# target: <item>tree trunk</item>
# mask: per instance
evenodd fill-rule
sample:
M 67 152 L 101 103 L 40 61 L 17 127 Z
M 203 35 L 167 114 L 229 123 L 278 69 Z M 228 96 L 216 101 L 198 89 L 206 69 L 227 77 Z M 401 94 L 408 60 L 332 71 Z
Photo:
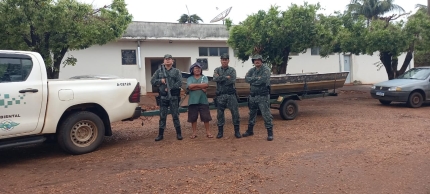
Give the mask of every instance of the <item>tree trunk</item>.
M 380 59 L 384 66 L 386 70 L 387 76 L 388 74 L 388 79 L 391 80 L 395 78 L 394 76 L 394 72 L 392 68 L 392 56 L 387 52 L 381 52 L 380 55 Z
M 285 48 L 283 54 L 283 60 L 281 64 L 272 64 L 272 73 L 275 74 L 286 74 L 287 67 L 288 63 L 290 50 L 289 48 Z
M 392 58 L 391 61 L 391 65 L 393 72 L 394 76 L 393 74 L 393 78 L 397 78 L 398 74 L 397 75 L 398 63 L 398 58 Z
M 429 16 L 430 14 L 430 0 L 427 0 L 427 10 Z
M 280 65 L 272 63 L 271 65 L 271 69 L 273 74 L 278 74 L 279 71 L 277 70 L 279 69 L 278 66 Z
M 283 62 L 280 64 L 273 63 L 271 64 L 272 66 L 272 73 L 276 75 L 277 74 L 286 74 L 287 67 L 288 63 L 289 56 L 289 52 L 288 51 L 286 55 L 284 51 L 284 53 Z
M 413 59 L 412 52 L 413 51 L 408 51 L 404 61 L 401 68 L 397 73 L 397 76 L 396 77 L 404 73 L 409 65 L 412 59 Z
M 68 47 L 66 48 L 64 48 L 59 52 L 52 54 L 54 55 L 54 59 L 52 67 L 48 67 L 48 65 L 46 68 L 48 79 L 57 79 L 59 78 L 60 66 L 65 55 L 68 49 Z
M 398 77 L 398 76 L 403 74 L 406 70 L 413 57 L 412 56 L 412 52 L 410 51 L 408 51 L 404 61 L 402 65 L 400 70 L 398 70 L 398 60 L 397 58 L 393 58 L 393 56 L 387 52 L 381 52 L 380 57 L 380 59 L 384 66 L 386 70 L 387 74 L 389 80 L 391 80 Z

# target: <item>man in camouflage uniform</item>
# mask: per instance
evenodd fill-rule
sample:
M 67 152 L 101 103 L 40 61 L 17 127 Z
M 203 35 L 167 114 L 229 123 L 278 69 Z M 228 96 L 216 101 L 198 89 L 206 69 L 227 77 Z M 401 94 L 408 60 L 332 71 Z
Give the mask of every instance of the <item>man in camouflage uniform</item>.
M 273 126 L 272 121 L 273 117 L 270 111 L 270 96 L 269 92 L 271 71 L 269 67 L 262 65 L 263 61 L 261 55 L 256 55 L 252 57 L 252 63 L 256 66 L 252 68 L 246 73 L 245 81 L 250 84 L 250 95 L 248 100 L 249 106 L 249 117 L 248 130 L 241 136 L 246 137 L 253 135 L 253 130 L 258 109 L 260 110 L 263 117 L 265 126 L 267 130 L 268 134 L 267 140 L 272 142 L 273 138 Z
M 242 138 L 239 130 L 240 118 L 238 108 L 238 104 L 236 96 L 236 90 L 235 86 L 236 76 L 236 70 L 232 67 L 228 67 L 229 61 L 229 56 L 227 53 L 223 53 L 220 58 L 221 58 L 221 67 L 217 67 L 214 71 L 213 80 L 217 83 L 216 96 L 217 109 L 218 133 L 217 138 L 223 138 L 223 127 L 225 123 L 225 117 L 224 112 L 226 108 L 229 108 L 231 112 L 234 128 L 234 133 L 236 138 Z
M 178 140 L 182 140 L 180 120 L 179 119 L 179 106 L 180 94 L 182 82 L 182 78 L 181 71 L 173 67 L 173 62 L 172 57 L 169 53 L 164 56 L 164 63 L 161 65 L 165 67 L 166 78 L 163 70 L 161 68 L 157 69 L 151 79 L 151 84 L 158 87 L 159 93 L 160 118 L 159 123 L 159 134 L 154 141 L 159 141 L 163 139 L 164 130 L 166 126 L 166 120 L 169 106 L 172 115 L 174 126 L 176 130 Z M 168 94 L 168 90 L 167 83 L 170 88 L 171 97 L 169 100 Z

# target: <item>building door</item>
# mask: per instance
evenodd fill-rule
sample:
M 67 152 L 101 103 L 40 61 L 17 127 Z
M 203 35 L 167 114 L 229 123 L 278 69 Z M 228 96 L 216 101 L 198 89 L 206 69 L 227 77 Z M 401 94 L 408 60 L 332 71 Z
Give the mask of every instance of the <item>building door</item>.
M 348 71 L 349 73 L 346 79 L 345 83 L 351 83 L 351 72 L 352 74 L 351 69 L 351 56 L 349 55 L 344 55 L 344 71 Z

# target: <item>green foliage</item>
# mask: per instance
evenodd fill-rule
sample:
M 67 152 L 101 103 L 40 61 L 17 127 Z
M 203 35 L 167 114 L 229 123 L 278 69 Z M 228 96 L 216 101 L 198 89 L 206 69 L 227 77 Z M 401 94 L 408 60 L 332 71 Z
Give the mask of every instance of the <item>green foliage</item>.
M 425 52 L 430 52 L 430 17 L 427 13 L 427 10 L 423 9 L 419 9 L 415 14 L 410 17 L 405 27 L 407 34 L 408 37 L 411 37 L 411 41 L 415 41 L 413 42 L 416 43 L 415 49 L 418 51 Z
M 414 65 L 415 67 L 426 66 L 430 66 L 430 52 L 418 51 L 416 51 L 414 57 L 415 58 L 414 61 Z
M 226 25 L 227 29 L 227 30 L 231 30 L 230 29 L 233 24 L 232 20 L 230 18 L 226 18 L 225 20 L 225 24 L 223 25 Z
M 0 24 L 2 27 L 0 30 L 0 37 L 3 41 L 0 42 L 0 49 L 23 50 L 28 50 L 38 52 L 42 55 L 47 67 L 48 78 L 54 79 L 58 78 L 61 63 L 67 51 L 74 50 L 84 49 L 96 44 L 103 45 L 122 36 L 123 33 L 132 20 L 132 16 L 127 12 L 125 0 L 113 0 L 112 4 L 95 10 L 88 4 L 81 3 L 76 0 L 40 0 L 36 1 L 22 0 L 0 0 Z M 65 60 L 64 65 L 76 65 L 77 59 L 71 57 Z
M 429 41 L 430 39 L 430 23 L 429 17 L 423 12 L 418 12 L 409 18 L 406 23 L 402 21 L 397 22 L 391 21 L 396 18 L 390 17 L 371 20 L 370 26 L 367 26 L 367 20 L 363 15 L 358 18 L 347 12 L 343 14 L 338 13 L 333 16 L 323 16 L 319 17 L 321 26 L 321 34 L 329 34 L 322 37 L 319 42 L 324 51 L 320 54 L 325 57 L 331 52 L 346 53 L 350 52 L 354 54 L 367 54 L 371 55 L 376 52 L 379 52 L 381 61 L 385 67 L 389 78 L 393 78 L 403 73 L 412 58 L 412 53 L 415 48 L 426 49 L 430 49 Z M 402 65 L 401 70 L 397 69 L 397 61 L 399 56 L 404 52 L 408 53 L 406 58 Z
M 8 65 L 4 64 L 0 64 L 0 78 L 3 77 L 3 76 L 7 69 Z
M 203 21 L 198 15 L 194 14 L 190 15 L 186 14 L 183 14 L 177 21 L 180 23 L 193 23 L 198 24 L 200 20 L 202 23 Z
M 364 16 L 369 22 L 371 19 L 375 19 L 380 16 L 393 11 L 400 11 L 404 12 L 404 9 L 400 6 L 396 4 L 394 4 L 394 0 L 351 0 L 351 3 L 347 5 L 348 10 L 352 15 L 355 18 L 359 18 L 357 17 Z
M 408 37 L 405 30 L 402 28 L 403 24 L 402 22 L 396 23 L 389 23 L 387 26 L 387 22 L 380 20 L 376 20 L 371 23 L 370 29 L 364 38 L 366 45 L 366 50 L 368 54 L 370 54 L 377 51 L 382 52 L 387 52 L 391 53 L 391 55 L 395 56 L 399 56 L 402 52 L 406 52 L 409 47 L 410 42 L 412 37 Z
M 231 27 L 228 43 L 232 48 L 236 50 L 237 55 L 236 57 L 243 61 L 247 61 L 251 55 L 258 54 L 262 55 L 265 61 L 272 66 L 272 72 L 276 74 L 281 74 L 285 73 L 289 54 L 291 52 L 304 52 L 309 48 L 315 45 L 318 39 L 318 26 L 316 20 L 316 13 L 320 8 L 319 4 L 315 5 L 305 4 L 300 6 L 293 4 L 285 11 L 281 11 L 278 6 L 271 6 L 268 11 L 261 10 L 250 16 L 238 25 Z

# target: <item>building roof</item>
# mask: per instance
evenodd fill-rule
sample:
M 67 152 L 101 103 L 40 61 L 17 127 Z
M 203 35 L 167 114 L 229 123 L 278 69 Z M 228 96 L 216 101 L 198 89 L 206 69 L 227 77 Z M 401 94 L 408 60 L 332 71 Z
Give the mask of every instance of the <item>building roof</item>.
M 128 27 L 123 35 L 121 39 L 142 40 L 219 40 L 227 40 L 229 36 L 229 32 L 225 25 L 219 24 L 185 24 L 177 23 L 155 22 L 151 22 L 133 21 Z

